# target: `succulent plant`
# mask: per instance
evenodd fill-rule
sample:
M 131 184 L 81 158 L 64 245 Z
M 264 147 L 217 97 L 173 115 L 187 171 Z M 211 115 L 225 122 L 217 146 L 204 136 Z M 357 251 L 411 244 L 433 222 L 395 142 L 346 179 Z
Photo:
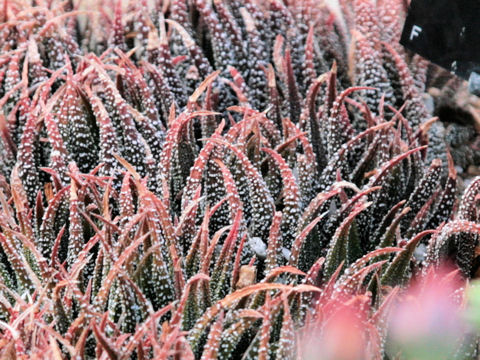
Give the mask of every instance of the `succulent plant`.
M 19 358 L 204 359 L 302 358 L 302 348 L 312 329 L 328 329 L 342 308 L 353 312 L 364 329 L 364 358 L 383 358 L 387 333 L 386 319 L 391 304 L 408 280 L 449 259 L 455 261 L 467 279 L 475 270 L 475 252 L 480 228 L 477 209 L 480 179 L 474 180 L 466 191 L 455 214 L 457 171 L 422 99 L 428 63 L 397 46 L 406 4 L 400 0 L 339 2 L 340 12 L 315 1 L 173 0 L 169 2 L 101 2 L 95 4 L 49 1 L 4 1 L 0 31 L 0 154 L 0 354 Z

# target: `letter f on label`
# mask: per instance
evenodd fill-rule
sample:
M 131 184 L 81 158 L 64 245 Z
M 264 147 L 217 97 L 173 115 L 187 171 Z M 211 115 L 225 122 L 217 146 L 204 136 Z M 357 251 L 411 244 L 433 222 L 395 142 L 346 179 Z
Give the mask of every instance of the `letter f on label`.
M 420 36 L 418 35 L 422 32 L 422 28 L 420 26 L 414 25 L 412 28 L 410 35 L 409 40 L 413 40 L 414 38 Z

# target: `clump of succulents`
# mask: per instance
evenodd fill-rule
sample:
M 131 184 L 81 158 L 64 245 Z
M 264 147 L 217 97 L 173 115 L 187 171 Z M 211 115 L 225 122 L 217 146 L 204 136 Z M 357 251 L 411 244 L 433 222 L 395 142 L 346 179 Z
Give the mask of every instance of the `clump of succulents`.
M 385 357 L 388 310 L 404 284 L 448 260 L 455 262 L 466 279 L 478 268 L 475 250 L 480 232 L 478 206 L 480 179 L 473 180 L 455 211 L 457 174 L 449 152 L 423 101 L 428 63 L 397 45 L 406 8 L 402 0 L 342 0 L 336 12 L 321 1 L 175 0 L 167 1 L 114 2 L 4 1 L 0 14 L 0 354 L 19 358 L 180 359 L 301 359 L 305 340 L 312 331 L 323 332 L 341 309 L 352 309 L 364 331 L 363 358 Z

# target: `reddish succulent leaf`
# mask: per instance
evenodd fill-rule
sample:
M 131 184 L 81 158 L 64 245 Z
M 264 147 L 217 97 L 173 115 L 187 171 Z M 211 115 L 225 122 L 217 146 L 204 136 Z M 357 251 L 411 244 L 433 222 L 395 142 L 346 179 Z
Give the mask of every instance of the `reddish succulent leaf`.
M 341 263 L 347 260 L 348 236 L 351 225 L 357 215 L 371 205 L 371 203 L 363 203 L 356 206 L 348 216 L 337 229 L 334 236 L 331 241 L 331 245 L 327 254 L 325 265 L 324 278 L 327 279 L 331 276 Z
M 382 284 L 394 286 L 400 284 L 404 281 L 404 275 L 414 250 L 421 239 L 427 235 L 432 234 L 436 232 L 435 230 L 427 230 L 418 234 L 407 243 L 403 251 L 400 252 L 394 259 L 386 270 L 381 279 Z

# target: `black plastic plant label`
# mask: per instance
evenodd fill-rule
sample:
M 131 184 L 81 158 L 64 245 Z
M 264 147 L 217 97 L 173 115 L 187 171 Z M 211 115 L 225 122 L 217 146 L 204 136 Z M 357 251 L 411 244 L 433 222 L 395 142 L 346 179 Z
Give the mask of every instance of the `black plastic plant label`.
M 472 71 L 480 73 L 480 0 L 412 0 L 403 31 L 400 43 L 407 48 L 463 78 L 467 79 Z

